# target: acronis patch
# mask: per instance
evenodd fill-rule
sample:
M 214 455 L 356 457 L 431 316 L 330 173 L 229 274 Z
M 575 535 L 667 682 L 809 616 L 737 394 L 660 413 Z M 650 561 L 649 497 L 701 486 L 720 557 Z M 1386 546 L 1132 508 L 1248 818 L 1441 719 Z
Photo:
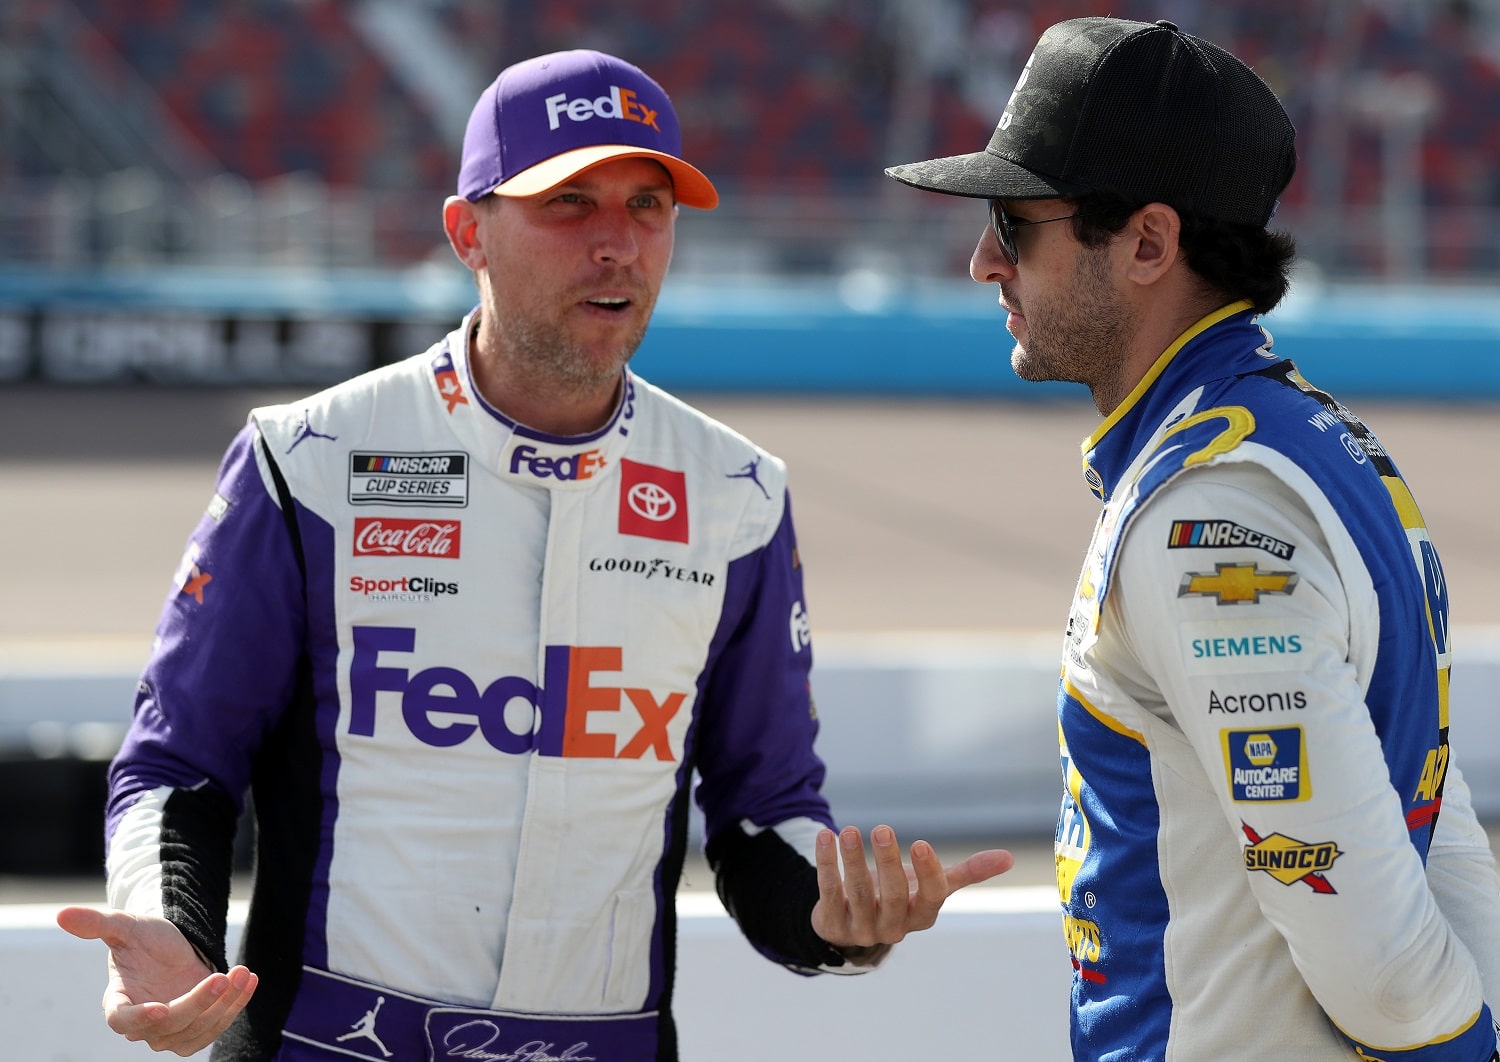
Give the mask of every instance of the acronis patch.
M 1302 801 L 1311 797 L 1311 783 L 1308 771 L 1306 747 L 1302 727 L 1285 727 L 1224 731 L 1221 735 L 1224 757 L 1233 801 L 1238 802 Z

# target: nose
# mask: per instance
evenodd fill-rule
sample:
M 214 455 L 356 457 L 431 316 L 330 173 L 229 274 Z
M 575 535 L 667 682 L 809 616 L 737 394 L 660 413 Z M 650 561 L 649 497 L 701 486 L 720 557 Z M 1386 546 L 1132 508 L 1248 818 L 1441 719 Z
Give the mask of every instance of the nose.
M 971 257 L 969 270 L 971 279 L 982 284 L 999 283 L 1015 276 L 1015 268 L 1002 253 L 998 239 L 990 225 L 985 224 Z
M 593 255 L 595 261 L 601 263 L 629 264 L 635 261 L 639 254 L 639 245 L 636 238 L 635 221 L 628 209 L 600 205 L 594 213 L 594 230 Z

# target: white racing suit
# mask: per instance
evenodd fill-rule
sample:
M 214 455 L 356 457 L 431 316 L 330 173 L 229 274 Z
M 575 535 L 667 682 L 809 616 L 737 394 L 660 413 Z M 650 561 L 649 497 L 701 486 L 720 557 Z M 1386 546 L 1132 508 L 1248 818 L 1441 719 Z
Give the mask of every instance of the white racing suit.
M 222 970 L 233 831 L 248 787 L 258 825 L 255 887 L 240 957 L 262 980 L 248 1010 L 215 1047 L 215 1059 L 591 1058 L 609 1062 L 676 1058 L 671 1002 L 675 959 L 674 896 L 684 857 L 693 772 L 721 897 L 759 951 L 799 972 L 855 971 L 811 931 L 813 837 L 829 818 L 809 687 L 810 638 L 783 464 L 748 441 L 628 373 L 614 418 L 590 437 L 559 439 L 517 426 L 482 402 L 467 368 L 467 322 L 430 351 L 288 406 L 257 409 L 226 455 L 213 503 L 189 541 L 140 686 L 131 730 L 110 772 L 108 895 L 116 908 L 168 916 L 213 965 Z
M 1182 336 L 1085 445 L 1086 475 L 1105 502 L 1071 611 L 1060 695 L 1060 731 L 1065 792 L 1056 845 L 1059 890 L 1073 963 L 1072 1038 L 1079 1059 L 1283 1059 L 1488 1060 L 1497 1049 L 1489 1002 L 1500 1000 L 1500 883 L 1449 743 L 1447 590 L 1439 560 L 1410 493 L 1375 437 L 1350 413 L 1269 352 L 1270 339 L 1243 302 L 1209 316 Z

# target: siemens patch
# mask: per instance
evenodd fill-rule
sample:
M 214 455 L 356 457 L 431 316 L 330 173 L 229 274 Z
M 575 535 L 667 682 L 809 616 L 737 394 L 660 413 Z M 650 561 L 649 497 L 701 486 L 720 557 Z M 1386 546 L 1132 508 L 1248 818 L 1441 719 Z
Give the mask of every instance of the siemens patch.
M 1305 667 L 1305 658 L 1316 642 L 1316 636 L 1302 620 L 1230 620 L 1184 623 L 1178 627 L 1185 670 L 1193 674 L 1239 674 L 1302 671 Z
M 1302 727 L 1223 731 L 1221 741 L 1232 798 L 1235 802 L 1287 802 L 1304 801 L 1312 795 Z
M 467 506 L 468 472 L 468 455 L 463 452 L 421 452 L 415 453 L 355 452 L 350 455 L 349 502 L 355 505 L 389 505 L 463 507 Z
M 1173 522 L 1169 535 L 1168 548 L 1205 548 L 1243 546 L 1261 549 L 1284 561 L 1290 560 L 1295 552 L 1294 545 L 1229 520 L 1178 520 Z

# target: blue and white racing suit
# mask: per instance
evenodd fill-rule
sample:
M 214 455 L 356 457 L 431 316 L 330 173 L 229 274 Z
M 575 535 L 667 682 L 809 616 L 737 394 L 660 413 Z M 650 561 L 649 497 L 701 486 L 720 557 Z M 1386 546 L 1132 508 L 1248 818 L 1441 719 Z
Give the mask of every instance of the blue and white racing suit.
M 1085 444 L 1086 475 L 1105 503 L 1071 609 L 1059 703 L 1065 793 L 1056 842 L 1057 879 L 1073 966 L 1072 1038 L 1079 1059 L 1398 1059 L 1484 1061 L 1497 1051 L 1490 1003 L 1500 999 L 1500 882 L 1449 743 L 1447 590 L 1439 560 L 1411 494 L 1377 439 L 1349 412 L 1279 359 L 1246 302 L 1205 317 L 1165 352 L 1136 389 Z
M 649 1060 L 677 1057 L 671 1010 L 675 941 L 674 896 L 684 857 L 693 773 L 721 897 L 760 952 L 800 972 L 856 972 L 811 931 L 813 837 L 830 819 L 809 689 L 810 635 L 783 464 L 742 437 L 628 373 L 613 419 L 589 437 L 554 438 L 512 423 L 480 399 L 467 367 L 468 321 L 430 351 L 290 405 L 257 409 L 227 452 L 213 500 L 187 546 L 140 685 L 131 730 L 111 770 L 108 867 L 110 903 L 131 912 L 166 915 L 221 970 L 235 825 L 249 789 L 257 822 L 256 880 L 240 958 L 262 978 L 248 1010 L 215 1047 L 216 1059 L 543 1057 Z

